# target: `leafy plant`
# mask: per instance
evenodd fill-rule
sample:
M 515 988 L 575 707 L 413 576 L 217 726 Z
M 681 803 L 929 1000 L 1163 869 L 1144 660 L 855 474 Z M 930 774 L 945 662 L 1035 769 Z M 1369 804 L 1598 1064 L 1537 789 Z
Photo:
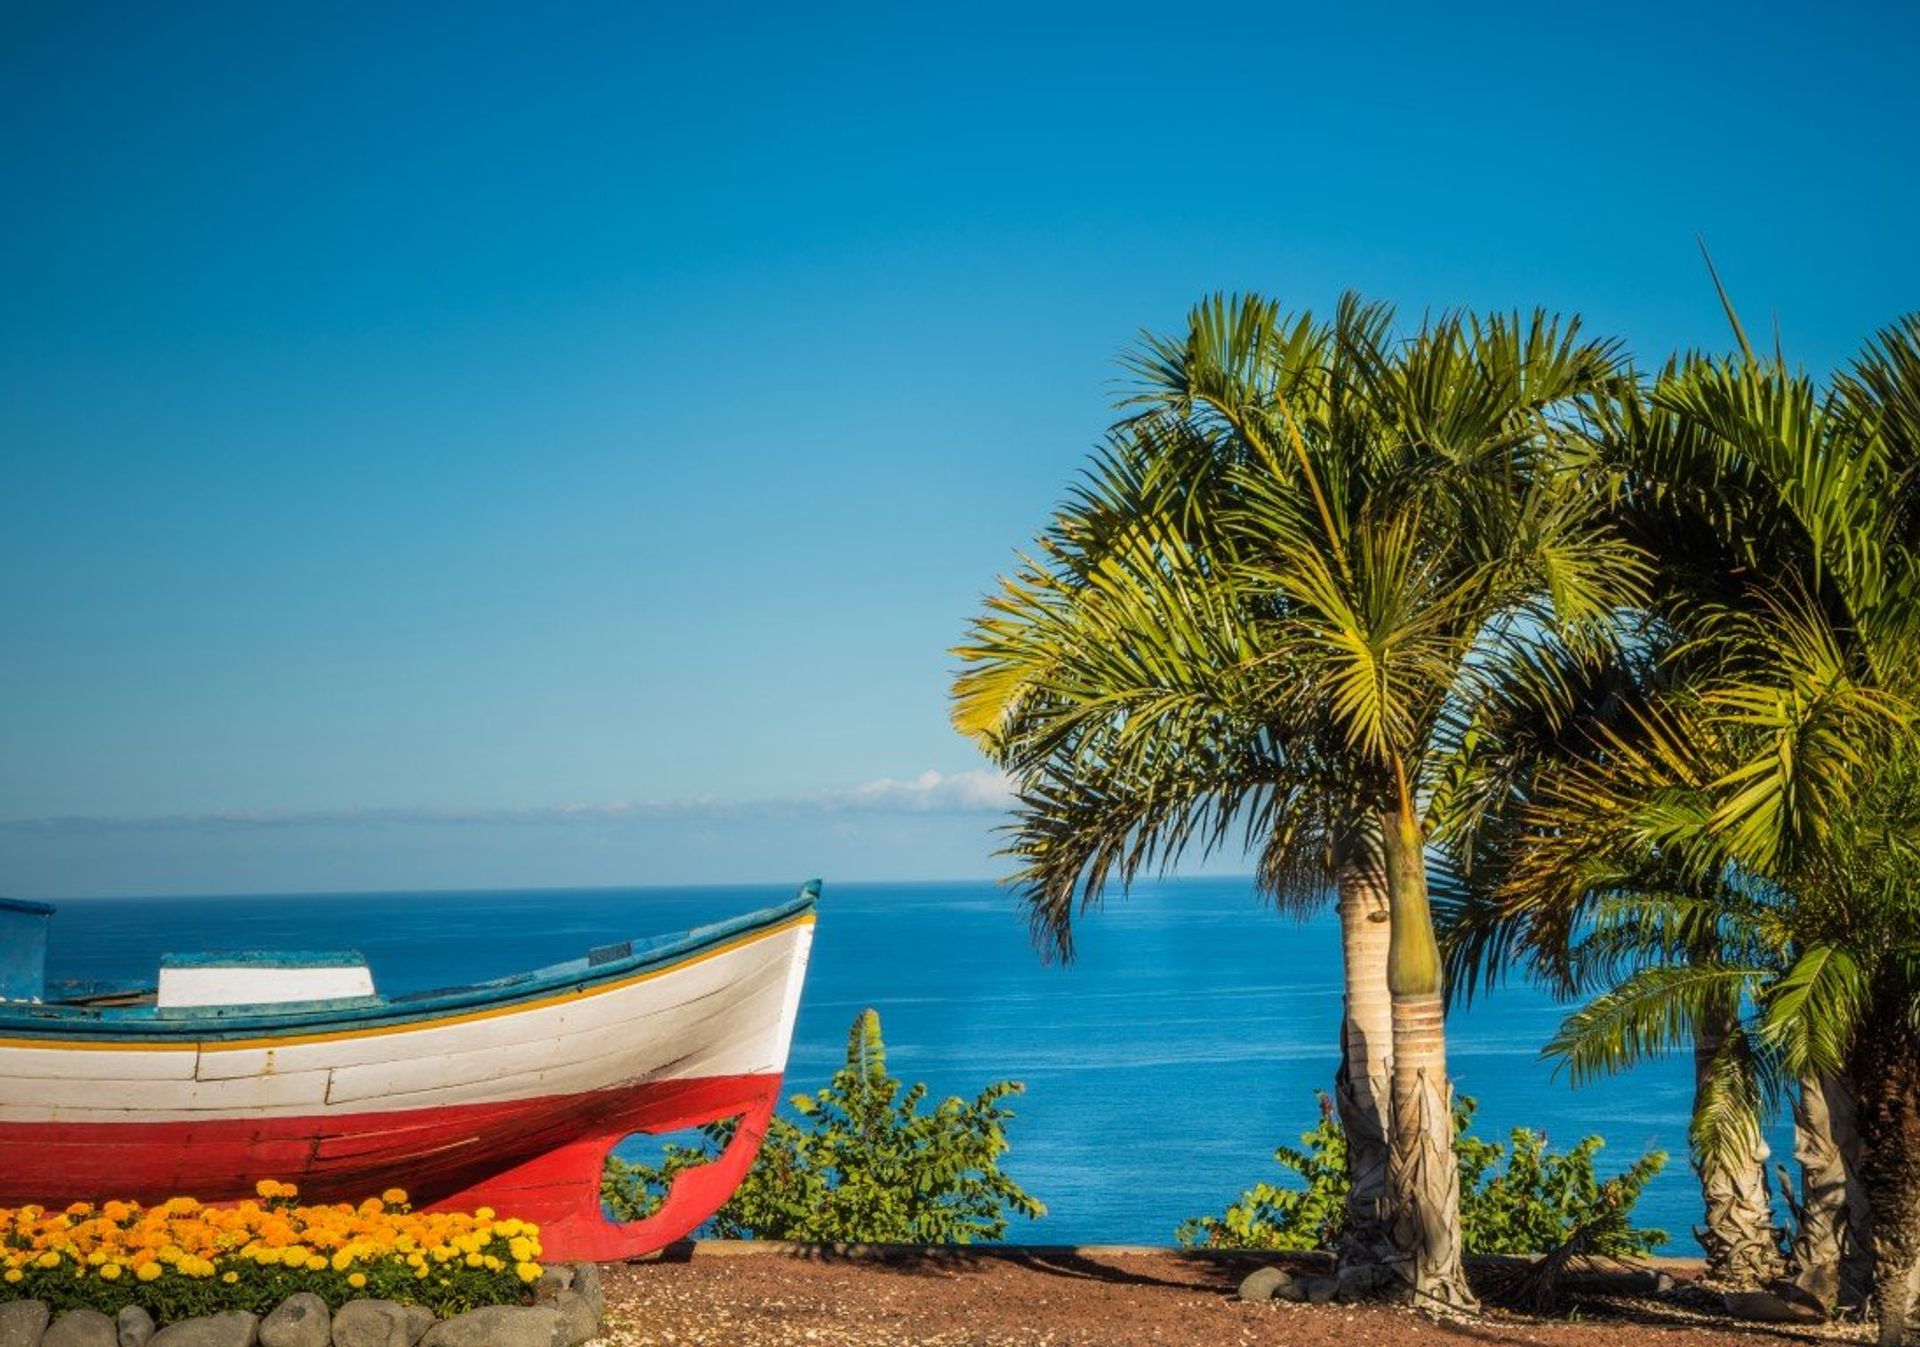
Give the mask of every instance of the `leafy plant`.
M 1334 1248 L 1345 1225 L 1350 1182 L 1345 1135 L 1334 1117 L 1330 1098 L 1321 1092 L 1319 1125 L 1301 1135 L 1302 1150 L 1283 1145 L 1275 1150 L 1273 1158 L 1301 1184 L 1293 1187 L 1260 1182 L 1247 1189 L 1222 1215 L 1188 1219 L 1177 1228 L 1176 1237 L 1180 1245 L 1294 1251 Z
M 905 1087 L 888 1073 L 879 1015 L 869 1008 L 851 1026 L 845 1063 L 825 1089 L 790 1100 L 799 1123 L 777 1116 L 771 1121 L 754 1167 L 707 1228 L 718 1237 L 877 1243 L 967 1243 L 1004 1237 L 1010 1215 L 1039 1218 L 1046 1208 L 998 1168 L 1009 1146 L 1004 1129 L 1014 1113 L 1003 1101 L 1024 1089 L 1017 1081 L 989 1084 L 972 1102 L 950 1097 L 928 1113 L 920 1111 L 929 1091 L 924 1082 Z M 714 1160 L 732 1134 L 733 1122 L 705 1127 L 701 1146 L 668 1146 L 658 1166 L 611 1160 L 602 1185 L 603 1202 L 615 1219 L 638 1219 L 655 1211 L 678 1172 Z
M 1461 1095 L 1454 1110 L 1454 1150 L 1460 1173 L 1462 1221 L 1466 1251 L 1473 1254 L 1528 1255 L 1550 1252 L 1583 1230 L 1586 1251 L 1618 1257 L 1648 1254 L 1669 1240 L 1666 1231 L 1632 1225 L 1631 1212 L 1649 1181 L 1665 1167 L 1667 1155 L 1652 1151 L 1612 1178 L 1598 1179 L 1594 1162 L 1605 1141 L 1591 1135 L 1564 1153 L 1550 1152 L 1545 1135 L 1525 1128 L 1514 1129 L 1506 1146 L 1469 1135 L 1476 1102 Z M 1255 1183 L 1221 1214 L 1187 1220 L 1175 1232 L 1181 1245 L 1296 1251 L 1335 1248 L 1345 1225 L 1349 1184 L 1345 1138 L 1323 1093 L 1320 1124 L 1301 1136 L 1302 1148 L 1280 1147 L 1274 1157 L 1296 1182 L 1291 1184 Z

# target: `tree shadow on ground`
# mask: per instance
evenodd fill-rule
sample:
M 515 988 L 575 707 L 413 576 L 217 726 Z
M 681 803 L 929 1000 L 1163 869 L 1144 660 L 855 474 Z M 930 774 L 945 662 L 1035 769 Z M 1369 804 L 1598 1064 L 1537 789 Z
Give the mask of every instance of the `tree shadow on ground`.
M 1171 1278 L 1104 1259 L 1101 1255 L 1071 1246 L 1022 1246 L 1000 1245 L 942 1246 L 797 1244 L 757 1253 L 752 1256 L 789 1258 L 822 1264 L 845 1263 L 903 1275 L 966 1275 L 997 1267 L 1018 1268 L 1058 1278 L 1231 1295 L 1247 1272 L 1272 1260 L 1255 1254 L 1176 1251 L 1155 1251 L 1160 1259 L 1172 1259 L 1194 1275 L 1187 1279 Z M 683 1241 L 648 1257 L 648 1261 L 682 1263 L 713 1258 L 711 1247 Z
M 975 1276 L 997 1268 L 1018 1269 L 1056 1280 L 1168 1290 L 1231 1301 L 1245 1275 L 1262 1266 L 1278 1266 L 1296 1274 L 1325 1275 L 1332 1267 L 1325 1255 L 1254 1253 L 1207 1250 L 1153 1250 L 1151 1260 L 1120 1249 L 1111 1254 L 1068 1246 L 917 1246 L 796 1244 L 771 1247 L 760 1245 L 749 1256 L 869 1269 L 884 1276 L 958 1278 Z M 1834 1340 L 1829 1326 L 1753 1322 L 1734 1319 L 1718 1311 L 1716 1295 L 1684 1283 L 1656 1299 L 1653 1295 L 1570 1292 L 1561 1311 L 1540 1313 L 1506 1301 L 1514 1280 L 1482 1267 L 1472 1277 L 1488 1314 L 1430 1319 L 1431 1328 L 1462 1342 L 1505 1346 L 1534 1341 L 1533 1330 L 1563 1324 L 1649 1329 L 1665 1334 L 1736 1333 L 1755 1342 L 1820 1343 Z M 666 1263 L 711 1262 L 717 1257 L 712 1247 L 682 1241 L 645 1260 Z M 1356 1306 L 1333 1304 L 1312 1308 L 1328 1314 L 1351 1312 Z

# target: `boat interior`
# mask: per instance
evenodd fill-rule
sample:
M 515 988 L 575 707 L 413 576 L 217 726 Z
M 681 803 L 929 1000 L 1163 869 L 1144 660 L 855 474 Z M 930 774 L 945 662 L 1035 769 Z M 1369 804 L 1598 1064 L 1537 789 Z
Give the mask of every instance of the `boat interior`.
M 359 952 L 233 951 L 162 955 L 156 980 L 116 983 L 47 980 L 48 932 L 56 909 L 46 904 L 0 898 L 0 1025 L 19 1028 L 92 1027 L 140 1032 L 222 1029 L 289 1029 L 344 1017 L 367 1022 L 426 1018 L 479 1005 L 498 1004 L 607 981 L 677 961 L 734 938 L 780 923 L 811 908 L 818 895 L 817 882 L 787 903 L 695 929 L 599 946 L 576 959 L 483 982 L 387 995 L 377 993 L 365 959 Z

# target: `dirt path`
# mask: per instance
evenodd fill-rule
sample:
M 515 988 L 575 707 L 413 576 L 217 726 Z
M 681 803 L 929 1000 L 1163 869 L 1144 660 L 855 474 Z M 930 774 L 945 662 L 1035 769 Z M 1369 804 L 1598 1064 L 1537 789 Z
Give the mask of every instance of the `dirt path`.
M 1238 1345 L 1448 1347 L 1543 1344 L 1571 1347 L 1707 1347 L 1720 1343 L 1832 1342 L 1861 1336 L 1850 1330 L 1744 1327 L 1667 1302 L 1587 1305 L 1574 1320 L 1541 1320 L 1491 1313 L 1480 1320 L 1443 1324 L 1392 1307 L 1239 1303 L 1232 1293 L 1252 1262 L 1171 1253 L 1033 1253 L 872 1260 L 785 1254 L 703 1257 L 606 1268 L 611 1341 L 618 1347 L 905 1347 L 1169 1347 Z

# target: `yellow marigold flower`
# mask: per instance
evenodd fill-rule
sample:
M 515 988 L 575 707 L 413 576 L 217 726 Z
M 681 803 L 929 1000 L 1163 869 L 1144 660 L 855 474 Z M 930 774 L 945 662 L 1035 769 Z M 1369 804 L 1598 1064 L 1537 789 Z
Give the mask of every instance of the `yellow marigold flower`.
M 345 1271 L 354 1261 L 352 1250 L 343 1248 L 334 1254 L 330 1260 L 333 1270 L 338 1272 Z
M 235 1271 L 228 1271 L 222 1275 L 222 1282 L 229 1285 L 237 1283 L 239 1279 L 239 1274 Z
M 416 1279 L 426 1279 L 429 1275 L 429 1268 L 423 1265 L 416 1269 L 414 1274 Z
M 518 1262 L 524 1262 L 531 1261 L 533 1257 L 533 1249 L 532 1242 L 523 1236 L 513 1238 L 509 1242 L 509 1254 Z
M 324 1271 L 328 1266 L 328 1259 L 316 1254 L 307 1259 L 305 1265 L 306 1269 L 310 1271 Z
M 18 1267 L 8 1269 L 4 1275 L 4 1281 L 9 1284 L 16 1284 L 24 1279 L 24 1274 Z
M 528 1261 L 522 1261 L 515 1266 L 516 1274 L 523 1283 L 531 1284 L 539 1279 L 542 1273 L 541 1267 L 536 1263 Z
M 348 1285 L 355 1290 L 362 1289 L 366 1286 L 367 1280 L 364 1274 L 356 1272 L 347 1277 Z
M 503 1261 L 494 1255 L 486 1255 L 483 1260 L 486 1270 L 497 1273 L 503 1270 L 505 1265 Z
M 473 1216 L 477 1221 L 491 1221 L 496 1214 L 493 1208 L 483 1206 L 475 1209 Z
M 52 1250 L 48 1250 L 40 1255 L 36 1261 L 41 1268 L 50 1269 L 58 1266 L 61 1261 L 60 1255 Z
M 120 1264 L 113 1262 L 107 1262 L 100 1267 L 100 1274 L 103 1279 L 110 1281 L 116 1280 L 121 1276 L 122 1269 Z
M 408 1203 L 409 1199 L 408 1193 L 402 1188 L 395 1187 L 385 1190 L 381 1195 L 381 1201 L 388 1206 L 402 1206 Z
M 150 1282 L 159 1278 L 163 1273 L 163 1267 L 156 1262 L 140 1264 L 136 1270 L 136 1277 L 143 1282 Z

